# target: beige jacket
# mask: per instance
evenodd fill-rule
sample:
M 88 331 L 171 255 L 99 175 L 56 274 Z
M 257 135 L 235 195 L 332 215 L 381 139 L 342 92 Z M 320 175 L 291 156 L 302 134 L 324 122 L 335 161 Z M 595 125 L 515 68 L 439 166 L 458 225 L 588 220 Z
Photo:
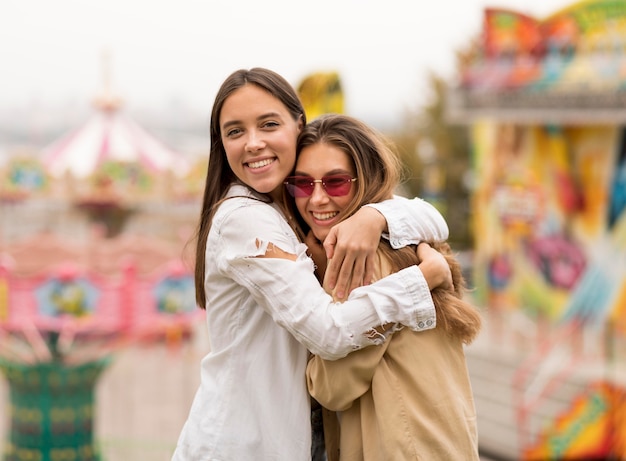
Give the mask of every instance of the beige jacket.
M 382 346 L 374 346 L 353 352 L 343 359 L 328 362 L 313 355 L 307 366 L 307 381 L 310 394 L 327 409 L 324 414 L 325 437 L 329 461 L 400 461 L 404 460 L 453 461 L 478 460 L 476 413 L 462 343 L 446 334 L 441 328 L 420 332 L 405 328 L 396 332 Z M 380 274 L 389 274 L 389 264 L 380 259 Z

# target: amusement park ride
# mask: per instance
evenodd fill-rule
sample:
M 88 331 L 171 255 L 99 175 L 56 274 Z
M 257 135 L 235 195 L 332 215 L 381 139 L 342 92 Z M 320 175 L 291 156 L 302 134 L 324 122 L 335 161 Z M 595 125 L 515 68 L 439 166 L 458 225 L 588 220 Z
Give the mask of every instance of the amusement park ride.
M 196 226 L 206 171 L 206 158 L 195 163 L 166 146 L 124 113 L 121 100 L 110 91 L 107 60 L 105 60 L 104 90 L 93 101 L 93 112 L 85 123 L 51 143 L 36 155 L 16 156 L 0 165 L 0 336 L 0 369 L 9 385 L 10 414 L 2 461 L 86 461 L 102 459 L 94 432 L 94 391 L 101 374 L 124 348 L 135 345 L 161 343 L 174 347 L 190 339 L 203 313 L 195 304 L 190 229 Z M 343 111 L 343 101 L 337 73 L 320 73 L 301 84 L 301 95 L 315 95 L 318 111 Z
M 472 196 L 473 227 L 475 238 L 473 276 L 477 304 L 485 306 L 489 329 L 484 338 L 491 348 L 469 351 L 470 370 L 473 374 L 481 447 L 504 459 L 545 460 L 626 460 L 626 209 L 626 3 L 621 0 L 588 0 L 575 3 L 541 21 L 512 10 L 486 8 L 481 38 L 460 57 L 459 79 L 448 94 L 448 119 L 468 126 L 471 134 L 475 184 Z M 491 370 L 491 382 L 478 376 L 481 366 Z M 506 397 L 497 402 L 498 388 Z
M 94 112 L 87 123 L 46 147 L 39 156 L 15 159 L 3 165 L 0 203 L 2 207 L 0 253 L 0 368 L 9 386 L 9 429 L 0 458 L 6 461 L 28 460 L 49 461 L 101 459 L 94 441 L 94 389 L 103 370 L 113 361 L 116 352 L 132 343 L 159 342 L 175 345 L 189 338 L 192 323 L 198 321 L 203 311 L 196 307 L 193 280 L 193 262 L 184 251 L 188 230 L 195 222 L 205 165 L 191 165 L 189 161 L 151 136 L 122 111 L 121 101 L 106 89 L 94 102 Z
M 497 458 L 509 460 L 626 460 L 626 127 L 626 3 L 622 0 L 583 0 L 540 21 L 512 10 L 487 8 L 481 38 L 459 57 L 459 78 L 447 96 L 449 121 L 469 126 L 473 160 L 472 225 L 475 238 L 472 280 L 476 305 L 485 306 L 486 332 L 466 351 L 478 416 L 479 446 Z M 177 344 L 190 336 L 189 326 L 203 314 L 194 301 L 192 258 L 184 252 L 197 216 L 207 161 L 194 165 L 159 142 L 128 118 L 105 84 L 105 91 L 94 103 L 94 114 L 84 125 L 50 145 L 34 158 L 17 157 L 0 165 L 0 367 L 9 385 L 10 414 L 3 461 L 100 460 L 93 438 L 94 386 L 119 349 L 133 343 L 155 341 Z M 342 111 L 342 98 L 337 74 L 308 79 L 299 90 L 306 101 L 319 102 L 318 85 L 330 89 L 326 104 L 313 111 Z

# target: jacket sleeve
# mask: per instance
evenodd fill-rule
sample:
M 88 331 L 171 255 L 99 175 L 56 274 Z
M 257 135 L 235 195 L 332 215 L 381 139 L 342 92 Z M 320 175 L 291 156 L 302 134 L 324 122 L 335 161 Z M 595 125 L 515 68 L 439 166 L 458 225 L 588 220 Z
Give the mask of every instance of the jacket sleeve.
M 371 285 L 355 289 L 343 304 L 337 303 L 323 290 L 315 276 L 313 262 L 306 254 L 306 246 L 298 243 L 283 217 L 269 205 L 236 208 L 213 224 L 212 232 L 217 232 L 216 248 L 210 248 L 220 272 L 248 290 L 257 303 L 280 325 L 289 331 L 293 336 L 313 353 L 329 360 L 341 358 L 353 351 L 369 345 L 380 344 L 385 338 L 373 328 L 388 323 L 400 323 L 416 331 L 434 328 L 436 321 L 433 301 L 426 282 L 419 268 L 413 265 Z M 297 255 L 296 261 L 279 258 L 261 257 L 270 243 L 289 253 Z
M 342 411 L 351 407 L 352 403 L 359 398 L 370 389 L 374 373 L 386 350 L 391 337 L 381 345 L 367 348 L 351 353 L 347 357 L 333 361 L 327 361 L 318 356 L 314 356 L 309 360 L 306 372 L 307 384 L 309 392 L 323 407 L 335 411 Z
M 412 244 L 417 244 L 424 241 L 435 241 L 439 242 L 447 240 L 449 235 L 448 225 L 439 211 L 431 204 L 420 198 L 409 199 L 395 195 L 394 198 L 383 202 L 365 205 L 373 207 L 383 214 L 387 222 L 389 233 L 383 236 L 388 238 L 392 247 L 397 249 Z

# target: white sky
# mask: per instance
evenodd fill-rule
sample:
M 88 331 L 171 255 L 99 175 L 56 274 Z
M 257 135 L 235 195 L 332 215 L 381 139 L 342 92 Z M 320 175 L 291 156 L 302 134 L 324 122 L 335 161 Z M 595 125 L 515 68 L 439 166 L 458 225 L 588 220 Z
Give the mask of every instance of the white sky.
M 310 72 L 336 70 L 342 79 L 348 112 L 367 121 L 397 119 L 404 111 L 418 108 L 425 95 L 427 76 L 431 71 L 448 78 L 453 75 L 454 51 L 479 33 L 484 7 L 506 7 L 541 18 L 575 2 L 571 0 L 324 0 L 121 0 L 0 0 L 0 108 L 31 104 L 56 104 L 68 101 L 88 103 L 102 84 L 101 56 L 104 49 L 111 53 L 113 86 L 130 107 L 155 107 L 173 101 L 180 101 L 208 114 L 219 84 L 232 70 L 257 66 L 269 67 L 281 73 L 294 85 Z

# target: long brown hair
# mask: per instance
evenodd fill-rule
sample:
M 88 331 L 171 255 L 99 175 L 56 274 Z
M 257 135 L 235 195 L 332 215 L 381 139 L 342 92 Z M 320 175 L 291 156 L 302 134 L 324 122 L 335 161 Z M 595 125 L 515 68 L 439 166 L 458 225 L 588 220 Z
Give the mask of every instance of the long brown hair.
M 301 118 L 303 124 L 307 124 L 303 106 L 294 88 L 280 75 L 270 70 L 262 68 L 253 68 L 248 70 L 242 69 L 233 72 L 222 84 L 215 98 L 211 113 L 210 126 L 210 150 L 201 212 L 198 227 L 196 233 L 195 286 L 196 302 L 203 310 L 206 306 L 206 296 L 204 287 L 206 247 L 208 235 L 217 206 L 224 199 L 231 184 L 237 180 L 228 163 L 221 135 L 220 124 L 221 112 L 225 102 L 232 93 L 248 84 L 255 85 L 269 93 L 283 103 L 295 121 Z
M 460 263 L 454 255 L 449 244 L 445 242 L 427 242 L 444 256 L 450 268 L 453 282 L 453 288 L 446 288 L 436 287 L 431 292 L 432 297 L 436 310 L 437 328 L 442 328 L 449 334 L 457 338 L 466 344 L 470 344 L 481 329 L 482 321 L 480 314 L 477 309 L 466 300 L 466 283 Z M 408 246 L 400 249 L 393 249 L 386 240 L 382 239 L 378 249 L 390 262 L 393 270 L 397 271 L 415 264 L 419 264 L 415 245 Z
M 349 217 L 366 204 L 379 202 L 391 198 L 400 181 L 402 174 L 402 166 L 392 144 L 384 135 L 357 119 L 344 115 L 331 114 L 322 116 L 306 125 L 298 137 L 296 156 L 306 147 L 322 143 L 331 145 L 343 151 L 352 159 L 358 180 L 354 183 L 357 188 L 354 198 L 342 213 L 342 219 Z M 443 254 L 450 267 L 454 284 L 453 289 L 434 288 L 432 294 L 437 316 L 437 326 L 466 343 L 470 343 L 481 328 L 481 318 L 477 310 L 463 298 L 466 286 L 460 265 L 452 253 L 448 243 L 437 243 L 431 242 L 431 246 Z M 393 249 L 385 239 L 381 239 L 379 250 L 390 262 L 393 271 L 398 271 L 406 267 L 420 263 L 415 246 Z M 309 228 L 303 220 L 298 219 L 304 235 Z

